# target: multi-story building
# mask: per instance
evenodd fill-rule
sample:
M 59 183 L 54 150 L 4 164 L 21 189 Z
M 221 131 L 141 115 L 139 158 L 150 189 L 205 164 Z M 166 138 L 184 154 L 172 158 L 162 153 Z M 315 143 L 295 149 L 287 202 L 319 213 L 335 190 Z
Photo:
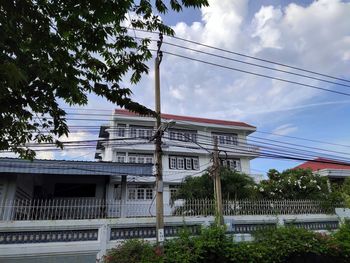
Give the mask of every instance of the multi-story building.
M 163 153 L 162 161 L 164 185 L 164 201 L 168 200 L 185 177 L 203 174 L 207 168 L 212 165 L 213 138 L 217 138 L 222 164 L 234 170 L 250 174 L 250 160 L 258 156 L 258 149 L 247 144 L 246 137 L 257 129 L 254 126 L 241 122 L 219 120 L 167 114 L 162 114 L 162 122 L 165 128 L 162 147 Z M 155 143 L 149 139 L 155 134 L 155 119 L 151 117 L 144 117 L 122 109 L 116 109 L 109 126 L 102 126 L 100 132 L 100 138 L 105 139 L 98 144 L 96 158 L 105 161 L 137 163 L 154 163 Z M 151 202 L 154 196 L 154 179 L 128 176 L 127 201 L 144 202 Z M 120 198 L 121 177 L 112 177 L 109 198 Z

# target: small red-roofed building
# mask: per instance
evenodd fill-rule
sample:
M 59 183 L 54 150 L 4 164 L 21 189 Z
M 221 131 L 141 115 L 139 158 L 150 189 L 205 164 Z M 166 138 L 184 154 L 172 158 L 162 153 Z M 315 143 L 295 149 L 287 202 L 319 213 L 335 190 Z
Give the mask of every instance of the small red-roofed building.
M 336 160 L 328 159 L 318 157 L 320 158 L 313 159 L 315 160 L 305 162 L 295 167 L 294 169 L 311 169 L 313 172 L 318 174 L 322 176 L 327 176 L 330 180 L 331 181 L 343 181 L 346 177 L 350 177 L 350 163 L 341 162 Z

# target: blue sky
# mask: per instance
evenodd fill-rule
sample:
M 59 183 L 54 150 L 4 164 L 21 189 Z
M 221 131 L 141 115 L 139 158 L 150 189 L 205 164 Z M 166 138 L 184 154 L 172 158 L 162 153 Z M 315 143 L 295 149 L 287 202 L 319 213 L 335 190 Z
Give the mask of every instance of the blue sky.
M 229 50 L 284 63 L 331 75 L 350 79 L 350 1 L 331 0 L 309 1 L 284 1 L 212 0 L 209 7 L 198 10 L 188 9 L 179 14 L 170 13 L 161 18 L 173 27 L 177 36 Z M 161 67 L 162 103 L 162 112 L 184 115 L 244 121 L 256 126 L 258 131 L 273 132 L 289 136 L 308 138 L 337 144 L 350 145 L 350 97 L 338 95 L 252 76 L 170 56 L 165 54 Z M 250 70 L 308 84 L 350 93 L 350 88 L 336 86 L 320 82 L 249 67 L 238 63 L 230 62 L 163 45 L 162 49 L 168 51 L 246 70 Z M 149 62 L 150 72 L 137 86 L 132 86 L 134 100 L 153 108 L 153 62 Z M 299 163 L 279 160 L 258 159 L 251 161 L 252 173 L 260 173 L 271 168 L 282 170 L 293 167 Z M 350 148 L 337 145 L 329 145 L 264 134 L 256 132 L 253 136 L 292 143 L 350 153 Z M 42 153 L 38 156 L 44 158 L 77 159 L 93 159 L 93 148 L 90 152 L 77 150 L 61 153 Z M 110 114 L 115 106 L 102 99 L 91 95 L 89 103 L 86 108 L 104 110 L 97 113 Z M 96 138 L 96 133 L 82 130 L 71 134 L 69 140 Z M 206 51 L 215 52 L 168 38 L 164 38 L 166 41 Z M 137 36 L 144 36 L 138 32 Z

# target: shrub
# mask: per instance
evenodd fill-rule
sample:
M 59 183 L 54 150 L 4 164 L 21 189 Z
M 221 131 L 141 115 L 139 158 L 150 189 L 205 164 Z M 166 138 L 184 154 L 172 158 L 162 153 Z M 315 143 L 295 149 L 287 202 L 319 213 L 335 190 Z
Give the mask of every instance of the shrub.
M 165 252 L 165 261 L 171 263 L 179 262 L 184 263 L 192 263 L 199 262 L 204 263 L 221 262 L 223 263 L 228 262 L 227 251 L 228 247 L 232 244 L 232 239 L 225 234 L 225 227 L 211 227 L 209 228 L 203 228 L 199 236 L 191 237 L 188 232 L 184 232 L 180 237 L 169 241 L 166 243 Z
M 148 242 L 136 239 L 132 239 L 124 242 L 122 244 L 111 250 L 108 253 L 103 260 L 104 263 L 159 263 L 163 262 L 163 258 L 157 254 L 154 246 Z
M 264 230 L 255 234 L 255 242 L 261 246 L 265 246 L 267 248 L 266 252 L 267 252 L 266 256 L 267 262 L 283 262 L 289 258 L 302 255 L 325 255 L 336 256 L 335 252 L 330 249 L 332 243 L 332 239 L 326 235 L 316 233 L 303 229 L 292 227 L 283 227 L 281 228 Z
M 190 233 L 184 229 L 178 238 L 170 239 L 165 242 L 165 252 L 164 256 L 159 256 L 155 251 L 155 246 L 147 242 L 136 240 L 130 240 L 125 242 L 116 248 L 110 251 L 103 261 L 107 263 L 177 263 L 235 263 L 246 262 L 255 263 L 312 262 L 327 263 L 350 262 L 350 223 L 346 223 L 340 227 L 339 231 L 332 235 L 321 233 L 317 233 L 303 229 L 292 227 L 285 227 L 274 229 L 267 229 L 259 231 L 254 234 L 254 241 L 250 242 L 233 242 L 231 236 L 226 234 L 224 227 L 215 227 L 203 228 L 198 236 L 190 236 Z
M 349 262 L 350 260 L 350 222 L 348 221 L 345 222 L 345 223 L 341 225 L 338 231 L 334 233 L 333 237 L 334 237 L 336 241 L 339 246 L 339 248 L 342 252 L 343 257 L 348 259 Z

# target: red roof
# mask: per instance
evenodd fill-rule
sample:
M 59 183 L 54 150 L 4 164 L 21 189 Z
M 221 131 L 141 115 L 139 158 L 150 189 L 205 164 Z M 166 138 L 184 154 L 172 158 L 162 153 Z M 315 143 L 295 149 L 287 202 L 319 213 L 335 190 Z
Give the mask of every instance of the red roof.
M 295 169 L 311 169 L 312 171 L 316 171 L 324 169 L 336 169 L 340 170 L 342 169 L 346 169 L 350 170 L 350 163 L 346 163 L 328 159 L 322 158 L 316 158 L 316 159 L 312 161 L 308 161 L 294 168 Z
M 237 126 L 255 129 L 257 128 L 253 126 L 243 122 L 231 121 L 221 120 L 202 118 L 176 115 L 168 114 L 161 114 L 161 117 L 164 119 L 183 121 L 188 121 L 193 122 L 204 123 L 222 125 L 233 126 Z M 116 109 L 114 114 L 117 114 L 129 116 L 134 116 L 139 114 L 137 114 L 124 109 Z

